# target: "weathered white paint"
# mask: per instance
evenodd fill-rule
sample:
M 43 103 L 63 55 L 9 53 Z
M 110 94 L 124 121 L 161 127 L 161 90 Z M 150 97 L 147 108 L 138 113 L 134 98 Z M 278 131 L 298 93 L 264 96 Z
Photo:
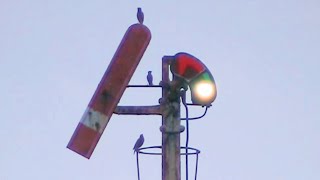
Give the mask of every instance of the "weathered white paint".
M 103 132 L 104 126 L 105 128 L 109 119 L 109 117 L 98 111 L 94 111 L 93 109 L 88 107 L 82 117 L 80 122 L 86 126 L 100 133 L 101 133 Z

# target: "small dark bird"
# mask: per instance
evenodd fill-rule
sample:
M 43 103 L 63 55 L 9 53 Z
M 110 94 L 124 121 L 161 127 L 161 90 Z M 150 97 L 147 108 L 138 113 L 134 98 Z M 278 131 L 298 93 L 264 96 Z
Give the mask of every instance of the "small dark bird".
M 144 15 L 141 8 L 138 8 L 137 17 L 138 20 L 140 24 L 143 24 L 144 19 Z
M 151 73 L 152 73 L 152 71 L 148 71 L 147 78 L 147 79 L 149 86 L 152 86 L 153 84 L 153 77 Z
M 134 152 L 134 153 L 138 151 L 138 149 L 142 146 L 144 142 L 144 137 L 142 133 L 136 142 L 133 148 Z

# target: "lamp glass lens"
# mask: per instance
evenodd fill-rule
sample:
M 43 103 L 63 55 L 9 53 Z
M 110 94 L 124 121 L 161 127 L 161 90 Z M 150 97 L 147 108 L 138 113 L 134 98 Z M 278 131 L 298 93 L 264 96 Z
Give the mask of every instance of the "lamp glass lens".
M 192 99 L 194 103 L 205 105 L 209 105 L 210 104 L 215 100 L 217 92 L 216 93 L 216 88 L 214 80 L 212 76 L 207 72 L 205 72 L 193 80 L 190 84 L 190 88 L 192 92 Z

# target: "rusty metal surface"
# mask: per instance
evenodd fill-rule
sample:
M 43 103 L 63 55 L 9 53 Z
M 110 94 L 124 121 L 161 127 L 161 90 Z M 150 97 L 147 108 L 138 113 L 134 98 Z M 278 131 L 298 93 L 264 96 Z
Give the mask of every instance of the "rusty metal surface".
M 180 133 L 183 129 L 180 123 L 180 102 L 179 98 L 176 98 L 175 90 L 170 81 L 169 76 L 169 65 L 171 61 L 172 63 L 173 57 L 171 56 L 164 56 L 162 60 L 162 81 L 161 83 L 163 87 L 162 90 L 162 96 L 161 105 L 164 110 L 162 117 L 162 125 L 160 129 L 162 132 L 162 180 L 181 180 L 181 174 L 180 151 Z
M 104 122 L 97 122 L 99 125 L 99 131 L 95 131 L 92 136 L 86 136 L 87 132 L 86 124 L 80 121 L 78 126 L 73 135 L 67 147 L 72 150 L 87 158 L 90 158 L 100 138 L 112 115 L 132 76 L 144 53 L 151 39 L 151 34 L 149 29 L 145 26 L 141 24 L 134 24 L 129 27 L 112 59 L 95 92 L 88 106 L 89 111 L 86 111 L 83 117 L 89 117 L 91 114 L 85 114 L 91 111 L 99 112 L 107 117 L 99 120 Z
M 146 26 L 139 24 L 135 24 L 130 26 L 117 50 L 105 74 L 98 87 L 96 92 L 89 105 L 96 109 L 106 113 L 112 114 L 114 109 L 119 101 L 131 78 L 143 55 L 149 43 L 151 38 L 151 34 L 149 30 Z M 113 106 L 113 108 L 109 108 Z
M 163 86 L 157 85 L 128 85 L 127 88 L 160 88 Z
M 115 114 L 122 115 L 162 115 L 161 107 L 160 105 L 156 105 L 154 106 L 117 106 L 115 110 L 114 111 Z

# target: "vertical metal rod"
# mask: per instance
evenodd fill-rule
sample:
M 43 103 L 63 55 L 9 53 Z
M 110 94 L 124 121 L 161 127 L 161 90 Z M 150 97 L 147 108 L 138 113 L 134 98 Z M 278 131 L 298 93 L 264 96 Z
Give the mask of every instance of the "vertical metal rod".
M 140 176 L 139 163 L 139 159 L 138 155 L 139 157 L 139 152 L 136 152 L 136 158 L 137 168 L 138 180 L 140 180 Z
M 198 162 L 199 154 L 196 154 L 196 165 L 195 176 L 195 180 L 197 180 L 198 166 Z

